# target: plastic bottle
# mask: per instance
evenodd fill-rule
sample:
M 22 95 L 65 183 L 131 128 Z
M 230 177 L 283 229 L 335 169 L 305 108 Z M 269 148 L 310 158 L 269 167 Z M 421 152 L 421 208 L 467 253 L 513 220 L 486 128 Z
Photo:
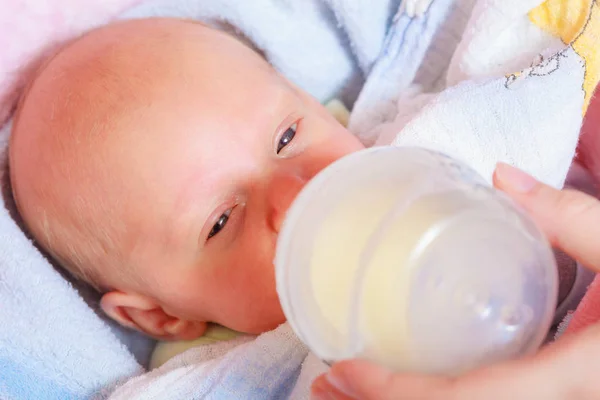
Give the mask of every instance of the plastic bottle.
M 535 224 L 504 195 L 495 190 L 473 171 L 461 163 L 441 154 L 418 148 L 379 147 L 355 153 L 333 163 L 308 183 L 291 206 L 279 236 L 275 261 L 278 294 L 287 319 L 297 334 L 317 356 L 328 362 L 357 357 L 377 362 L 397 371 L 458 374 L 478 366 L 527 354 L 536 350 L 547 334 L 556 307 L 558 279 L 556 264 L 551 248 Z

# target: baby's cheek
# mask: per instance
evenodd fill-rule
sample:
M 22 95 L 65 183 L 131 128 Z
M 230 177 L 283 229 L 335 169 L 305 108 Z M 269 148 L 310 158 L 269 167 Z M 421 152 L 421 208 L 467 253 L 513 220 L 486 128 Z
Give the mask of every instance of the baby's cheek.
M 247 213 L 242 232 L 219 261 L 219 267 L 215 268 L 212 285 L 218 288 L 220 303 L 215 305 L 215 311 L 218 322 L 233 329 L 249 333 L 260 333 L 274 328 L 285 321 L 276 291 L 275 272 L 273 261 L 277 237 L 275 233 L 268 228 L 261 213 L 257 212 Z
M 285 320 L 277 295 L 275 286 L 274 269 L 271 264 L 265 260 L 260 261 L 255 258 L 248 258 L 246 263 L 239 266 L 237 273 L 231 275 L 225 302 L 227 306 L 223 310 L 224 324 L 238 330 L 249 333 L 260 333 L 275 328 Z
M 223 274 L 219 279 L 227 281 L 232 289 L 238 291 L 231 296 L 242 297 L 261 297 L 264 292 L 275 290 L 274 285 L 274 272 L 273 259 L 275 251 L 276 237 L 273 233 L 268 231 L 262 224 L 256 221 L 256 229 L 245 232 L 244 243 L 236 249 L 232 249 L 232 253 L 227 264 L 223 269 Z M 247 223 L 251 225 L 252 221 Z

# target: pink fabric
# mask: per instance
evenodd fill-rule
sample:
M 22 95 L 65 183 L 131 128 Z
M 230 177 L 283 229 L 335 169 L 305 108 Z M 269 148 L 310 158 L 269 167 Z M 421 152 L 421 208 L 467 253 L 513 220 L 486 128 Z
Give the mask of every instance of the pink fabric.
M 593 176 L 596 182 L 600 182 L 600 84 L 596 89 L 591 101 L 583 123 L 580 142 L 578 149 L 578 156 L 579 160 L 588 170 Z M 579 306 L 573 315 L 571 320 L 564 334 L 570 334 L 575 333 L 590 325 L 600 321 L 600 276 L 596 276 Z
M 4 124 L 9 117 L 14 106 L 18 90 L 22 88 L 28 74 L 35 66 L 37 61 L 57 44 L 65 40 L 75 37 L 92 28 L 105 23 L 125 9 L 137 3 L 140 0 L 0 0 L 0 127 Z
M 597 323 L 600 319 L 600 277 L 596 275 L 596 277 L 590 286 L 585 296 L 573 316 L 565 332 L 565 335 L 575 333 L 592 324 Z

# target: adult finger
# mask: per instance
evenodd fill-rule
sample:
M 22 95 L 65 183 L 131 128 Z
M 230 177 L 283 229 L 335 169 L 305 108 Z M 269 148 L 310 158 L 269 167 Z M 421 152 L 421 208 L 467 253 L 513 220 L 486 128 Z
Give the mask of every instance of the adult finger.
M 378 400 L 426 399 L 443 398 L 450 380 L 449 378 L 412 374 L 395 374 L 380 366 L 363 360 L 353 360 L 340 362 L 334 365 L 327 375 L 319 377 L 315 382 L 312 389 L 312 400 L 331 399 L 343 400 L 347 399 Z
M 525 208 L 545 233 L 553 245 L 559 248 L 591 269 L 600 271 L 600 202 L 594 198 L 581 192 L 570 190 L 558 190 L 539 182 L 529 175 L 509 165 L 500 163 L 497 167 L 494 176 L 494 182 L 495 186 L 505 192 L 524 208 Z
M 318 378 L 313 387 L 313 399 L 318 400 L 324 399 L 399 400 L 407 399 L 414 400 L 503 400 L 507 399 L 518 400 L 540 399 L 549 400 L 583 400 L 600 398 L 600 382 L 597 378 L 597 372 L 600 367 L 600 326 L 592 326 L 578 335 L 574 335 L 547 347 L 537 354 L 524 358 L 484 367 L 455 378 L 409 374 L 395 374 L 377 365 L 364 361 L 356 360 L 341 362 L 333 366 L 327 375 Z

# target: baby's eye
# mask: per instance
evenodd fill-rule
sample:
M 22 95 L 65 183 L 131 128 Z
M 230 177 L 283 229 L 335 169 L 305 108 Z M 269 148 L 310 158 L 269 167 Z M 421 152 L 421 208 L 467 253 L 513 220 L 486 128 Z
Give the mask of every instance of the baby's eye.
M 295 123 L 285 131 L 281 137 L 278 144 L 277 149 L 277 154 L 279 154 L 282 149 L 290 143 L 293 139 L 296 133 L 297 127 L 297 123 Z
M 219 217 L 218 221 L 215 223 L 208 235 L 207 240 L 211 239 L 213 237 L 217 234 L 224 228 L 228 221 L 231 214 L 232 209 L 229 209 Z

